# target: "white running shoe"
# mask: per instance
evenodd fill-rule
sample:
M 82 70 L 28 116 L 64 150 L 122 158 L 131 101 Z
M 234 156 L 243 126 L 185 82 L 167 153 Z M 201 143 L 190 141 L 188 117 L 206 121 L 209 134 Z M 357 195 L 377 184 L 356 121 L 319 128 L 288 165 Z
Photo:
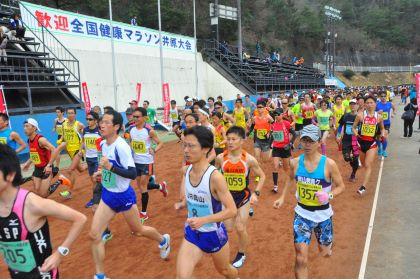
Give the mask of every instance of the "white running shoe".
M 160 257 L 163 259 L 167 259 L 170 253 L 170 235 L 168 234 L 164 234 L 163 237 L 165 239 L 165 243 L 163 245 L 159 245 L 160 253 Z
M 241 268 L 244 264 L 246 259 L 246 255 L 244 254 L 240 254 L 238 253 L 235 259 L 232 264 L 233 266 L 233 267 L 237 268 Z

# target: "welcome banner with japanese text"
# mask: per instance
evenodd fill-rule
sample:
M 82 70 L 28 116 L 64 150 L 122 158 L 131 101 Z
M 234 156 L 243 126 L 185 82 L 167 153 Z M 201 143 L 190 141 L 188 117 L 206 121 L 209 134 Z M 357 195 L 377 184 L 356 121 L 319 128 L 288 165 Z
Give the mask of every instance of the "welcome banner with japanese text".
M 34 21 L 29 13 L 25 8 L 21 7 L 22 19 L 31 29 L 39 30 L 42 25 L 53 33 L 73 35 L 83 37 L 110 40 L 112 35 L 116 42 L 134 43 L 139 45 L 159 47 L 159 31 L 139 26 L 133 26 L 128 24 L 117 22 L 112 22 L 113 30 L 111 31 L 110 21 L 106 19 L 102 19 L 98 18 L 51 8 L 26 2 L 20 1 L 37 19 L 38 22 Z M 162 48 L 183 51 L 194 53 L 195 47 L 195 43 L 194 38 L 165 32 L 162 32 Z
M 87 115 L 91 110 L 91 106 L 89 94 L 86 82 L 82 82 L 82 88 L 83 98 L 85 106 L 85 111 Z

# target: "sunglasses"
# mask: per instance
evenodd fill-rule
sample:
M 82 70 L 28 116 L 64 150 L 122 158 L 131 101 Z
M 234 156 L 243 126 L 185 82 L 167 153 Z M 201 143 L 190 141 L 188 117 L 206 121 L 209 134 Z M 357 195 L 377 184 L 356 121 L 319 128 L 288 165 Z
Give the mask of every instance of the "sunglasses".
M 258 109 L 263 109 L 265 107 L 261 106 L 257 106 Z
M 86 118 L 86 121 L 93 121 L 95 119 L 91 118 Z
M 138 116 L 135 115 L 131 116 L 135 119 L 137 119 L 141 117 L 142 116 Z
M 282 103 L 282 105 L 288 105 L 288 103 Z
M 219 109 L 223 108 L 221 107 L 215 107 L 216 110 Z

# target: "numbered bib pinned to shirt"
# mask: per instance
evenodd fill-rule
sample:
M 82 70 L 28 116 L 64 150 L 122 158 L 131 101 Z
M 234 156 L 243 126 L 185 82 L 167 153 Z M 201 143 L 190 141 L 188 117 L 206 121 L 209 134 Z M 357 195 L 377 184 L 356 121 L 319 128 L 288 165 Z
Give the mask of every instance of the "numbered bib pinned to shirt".
M 108 189 L 116 188 L 116 174 L 108 170 L 104 169 L 102 169 L 102 177 L 101 182 L 103 186 L 104 187 Z
M 228 189 L 231 191 L 241 191 L 245 189 L 246 187 L 246 178 L 245 174 L 231 173 L 223 173 L 224 176 L 228 186 Z
M 35 164 L 40 164 L 41 162 L 40 156 L 39 156 L 38 152 L 30 152 L 30 160 Z
M 372 124 L 362 124 L 361 131 L 361 135 L 363 136 L 374 137 L 376 130 L 376 125 Z
M 389 119 L 389 115 L 388 112 L 382 112 L 382 116 L 383 120 L 388 120 Z
M 284 142 L 284 132 L 282 131 L 275 131 L 272 133 L 274 141 L 279 142 Z
M 267 139 L 266 138 L 266 134 L 267 136 L 268 130 L 266 129 L 257 129 L 257 138 L 263 140 Z
M 2 144 L 6 145 L 7 143 L 7 138 L 5 137 L 0 137 L 0 144 Z
M 30 272 L 36 268 L 36 263 L 34 255 L 32 249 L 28 240 L 23 241 L 9 242 L 0 242 L 0 250 L 1 254 L 5 260 L 5 261 L 10 269 L 21 272 L 26 272 L 26 273 Z
M 96 144 L 96 138 L 92 137 L 86 137 L 84 138 L 85 142 L 86 148 L 91 150 L 95 150 L 97 149 Z
M 147 154 L 146 145 L 145 141 L 139 141 L 133 140 L 131 143 L 134 153 L 139 154 Z
M 317 192 L 322 190 L 322 185 L 308 184 L 310 183 L 301 182 L 297 182 L 297 188 L 299 200 L 300 203 L 307 206 L 319 206 L 320 204 L 315 194 Z

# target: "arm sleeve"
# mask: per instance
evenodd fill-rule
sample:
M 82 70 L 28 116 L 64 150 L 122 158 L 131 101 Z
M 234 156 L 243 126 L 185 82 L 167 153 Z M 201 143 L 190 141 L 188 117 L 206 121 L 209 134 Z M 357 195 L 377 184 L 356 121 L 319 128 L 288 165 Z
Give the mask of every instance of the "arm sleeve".
M 114 173 L 122 177 L 127 178 L 133 180 L 137 177 L 137 175 L 136 168 L 134 167 L 129 166 L 128 169 L 120 168 L 122 167 L 113 166 L 111 170 Z

